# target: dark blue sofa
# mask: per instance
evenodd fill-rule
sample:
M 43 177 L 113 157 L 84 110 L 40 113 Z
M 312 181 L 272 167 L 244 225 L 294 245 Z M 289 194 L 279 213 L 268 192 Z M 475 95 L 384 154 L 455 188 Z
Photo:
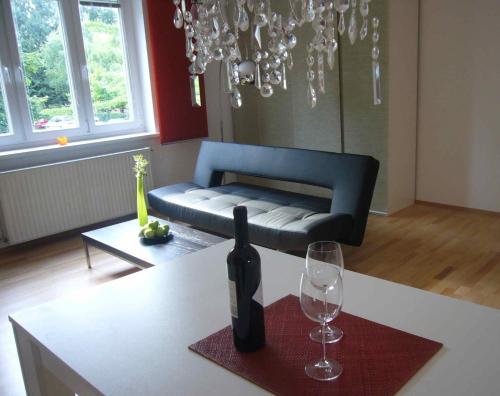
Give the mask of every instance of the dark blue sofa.
M 233 222 L 232 213 L 235 205 L 247 206 L 249 219 L 249 235 L 252 243 L 286 251 L 303 251 L 312 240 L 334 240 L 351 245 L 361 245 L 380 162 L 369 156 L 307 150 L 204 141 L 201 146 L 193 181 L 167 186 L 148 192 L 148 200 L 151 207 L 172 219 L 188 223 L 198 228 L 228 236 L 233 236 Z M 241 183 L 222 184 L 223 176 L 226 172 L 324 187 L 332 190 L 332 199 L 323 198 Z

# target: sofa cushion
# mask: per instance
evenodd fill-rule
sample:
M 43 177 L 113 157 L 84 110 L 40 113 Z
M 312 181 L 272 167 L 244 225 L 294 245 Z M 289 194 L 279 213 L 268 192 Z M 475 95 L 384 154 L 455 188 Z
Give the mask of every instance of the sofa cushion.
M 254 243 L 284 250 L 304 250 L 311 241 L 316 240 L 323 235 L 329 235 L 333 240 L 343 232 L 347 234 L 352 226 L 352 218 L 348 215 L 329 213 L 332 200 L 323 198 L 241 183 L 232 183 L 215 187 L 205 188 L 193 183 L 182 183 L 153 190 L 148 194 L 149 204 L 155 209 L 170 217 L 210 231 L 229 236 L 233 236 L 233 208 L 238 205 L 247 206 L 250 238 Z

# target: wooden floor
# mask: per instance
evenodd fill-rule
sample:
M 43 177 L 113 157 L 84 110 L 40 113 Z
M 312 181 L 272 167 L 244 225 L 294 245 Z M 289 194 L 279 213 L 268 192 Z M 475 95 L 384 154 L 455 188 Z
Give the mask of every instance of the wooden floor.
M 370 216 L 364 244 L 361 248 L 344 247 L 344 254 L 347 269 L 461 299 L 493 307 L 500 308 L 500 216 L 454 209 L 433 207 L 419 204 L 389 217 Z M 0 395 L 23 395 L 24 391 L 12 333 L 7 317 L 9 313 L 59 297 L 76 290 L 91 287 L 132 273 L 138 270 L 127 263 L 99 251 L 92 251 L 93 270 L 87 269 L 80 239 L 76 237 L 69 237 L 38 246 L 0 252 Z
M 362 248 L 344 248 L 344 254 L 347 268 L 354 271 L 456 298 L 500 309 L 500 215 L 418 204 L 388 217 L 370 217 L 366 236 Z

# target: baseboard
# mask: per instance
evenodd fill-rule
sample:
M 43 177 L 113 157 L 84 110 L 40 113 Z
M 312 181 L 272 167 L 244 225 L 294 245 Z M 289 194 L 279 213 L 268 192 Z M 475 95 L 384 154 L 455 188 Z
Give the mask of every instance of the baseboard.
M 415 203 L 416 204 L 435 207 L 439 208 L 457 210 L 467 212 L 483 214 L 496 216 L 500 216 L 500 212 L 491 211 L 487 210 L 472 208 L 446 204 L 434 202 L 424 201 L 420 200 L 416 200 Z
M 369 214 L 381 216 L 388 216 L 388 213 L 383 211 L 370 210 L 369 213 Z

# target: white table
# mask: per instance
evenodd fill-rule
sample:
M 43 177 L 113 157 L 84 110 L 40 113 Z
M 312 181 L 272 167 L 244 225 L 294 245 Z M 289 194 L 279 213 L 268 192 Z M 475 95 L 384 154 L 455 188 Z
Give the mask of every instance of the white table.
M 245 395 L 267 394 L 263 390 L 188 350 L 188 345 L 230 324 L 225 258 L 233 242 L 227 241 L 195 253 L 183 256 L 167 265 L 152 268 L 66 298 L 11 315 L 28 395 L 64 395 L 77 393 L 81 395 L 208 395 L 232 394 Z M 500 311 L 456 300 L 351 272 L 345 271 L 345 311 L 406 331 L 444 343 L 443 347 L 399 393 L 414 395 L 500 395 Z M 259 247 L 262 261 L 265 306 L 290 293 L 297 294 L 300 274 L 304 264 L 302 259 Z

